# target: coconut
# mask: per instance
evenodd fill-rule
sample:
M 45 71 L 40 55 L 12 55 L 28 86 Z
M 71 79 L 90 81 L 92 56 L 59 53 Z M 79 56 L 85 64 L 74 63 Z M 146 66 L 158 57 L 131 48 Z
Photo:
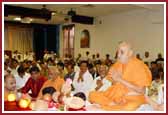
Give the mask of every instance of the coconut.
M 64 100 L 65 104 L 68 108 L 76 109 L 80 109 L 84 107 L 85 103 L 85 101 L 79 97 L 74 97 L 76 96 L 73 97 L 69 97 Z
M 35 105 L 35 101 L 32 101 L 29 106 L 30 109 L 33 110 Z
M 47 111 L 48 109 L 48 103 L 46 101 L 42 100 L 36 100 L 35 104 L 34 105 L 33 110 L 38 111 Z

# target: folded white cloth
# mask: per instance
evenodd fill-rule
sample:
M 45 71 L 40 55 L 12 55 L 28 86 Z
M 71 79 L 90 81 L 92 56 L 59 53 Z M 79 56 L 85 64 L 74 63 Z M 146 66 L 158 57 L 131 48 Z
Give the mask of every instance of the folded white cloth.
M 151 105 L 147 104 L 144 104 L 140 106 L 136 111 L 154 111 L 154 110 Z

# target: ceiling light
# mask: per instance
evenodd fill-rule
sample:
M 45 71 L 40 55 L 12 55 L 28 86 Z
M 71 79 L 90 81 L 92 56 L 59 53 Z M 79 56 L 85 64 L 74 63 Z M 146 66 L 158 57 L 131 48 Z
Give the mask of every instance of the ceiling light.
M 56 15 L 56 12 L 52 12 L 52 14 L 51 12 L 52 16 Z
M 87 5 L 82 5 L 82 7 L 89 8 L 94 8 L 96 6 L 92 4 L 85 4 Z
M 22 18 L 21 22 L 24 23 L 30 23 L 34 20 L 33 19 L 29 17 L 24 17 L 26 18 Z
M 14 20 L 17 21 L 21 21 L 21 18 L 19 17 L 15 17 Z

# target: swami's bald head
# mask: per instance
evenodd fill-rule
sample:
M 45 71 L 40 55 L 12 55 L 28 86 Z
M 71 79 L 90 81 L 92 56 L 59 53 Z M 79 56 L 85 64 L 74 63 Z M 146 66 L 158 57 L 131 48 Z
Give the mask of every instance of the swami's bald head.
M 133 56 L 133 52 L 132 48 L 130 44 L 126 42 L 120 42 L 118 48 L 117 53 L 117 57 L 118 61 L 122 62 L 120 63 L 126 64 L 131 57 Z

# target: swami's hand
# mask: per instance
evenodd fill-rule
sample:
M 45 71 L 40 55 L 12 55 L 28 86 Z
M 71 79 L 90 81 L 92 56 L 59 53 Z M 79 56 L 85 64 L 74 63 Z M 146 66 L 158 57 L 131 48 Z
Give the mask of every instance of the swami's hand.
M 120 82 L 122 78 L 122 76 L 121 72 L 120 72 L 117 70 L 113 69 L 112 72 L 112 79 L 116 82 Z

